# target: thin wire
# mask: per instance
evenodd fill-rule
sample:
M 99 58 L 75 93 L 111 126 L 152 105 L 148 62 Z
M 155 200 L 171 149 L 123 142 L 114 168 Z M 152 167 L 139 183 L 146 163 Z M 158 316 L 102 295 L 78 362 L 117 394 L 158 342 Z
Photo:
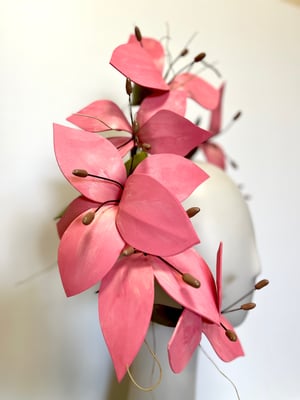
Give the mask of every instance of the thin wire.
M 222 371 L 214 361 L 208 354 L 200 344 L 199 346 L 200 348 L 209 361 L 210 361 L 222 376 L 232 385 L 234 389 L 238 400 L 241 400 L 238 390 L 236 386 L 232 380 Z
M 162 378 L 162 367 L 158 359 L 158 358 L 154 352 L 150 347 L 147 341 L 145 340 L 144 342 L 148 350 L 151 354 L 153 358 L 157 364 L 159 369 L 159 376 L 157 382 L 152 385 L 153 386 L 148 387 L 144 387 L 138 384 L 134 378 L 128 366 L 127 367 L 127 372 L 129 376 L 130 379 L 135 386 L 142 391 L 146 392 L 150 392 L 152 391 L 160 385 Z

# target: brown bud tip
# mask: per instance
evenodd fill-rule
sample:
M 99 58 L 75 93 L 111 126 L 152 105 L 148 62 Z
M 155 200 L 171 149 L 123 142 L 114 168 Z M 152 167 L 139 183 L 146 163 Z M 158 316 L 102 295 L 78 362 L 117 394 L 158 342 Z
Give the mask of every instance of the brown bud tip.
M 88 212 L 88 213 L 84 215 L 82 219 L 82 223 L 85 225 L 88 225 L 94 220 L 95 214 L 94 212 Z
M 189 51 L 187 50 L 189 49 L 185 48 L 181 51 L 180 56 L 181 57 L 183 57 L 187 55 Z
M 131 246 L 127 246 L 127 248 L 126 246 L 122 253 L 122 255 L 127 256 L 128 256 L 134 253 L 135 249 Z
M 243 310 L 247 311 L 255 308 L 256 306 L 256 304 L 251 302 L 250 303 L 246 303 L 240 306 L 242 307 L 239 307 Z
M 141 146 L 144 151 L 149 151 L 151 149 L 151 145 L 147 143 L 143 143 L 142 146 Z
M 133 134 L 136 134 L 139 130 L 139 125 L 138 121 L 134 120 L 132 126 Z
M 255 284 L 255 289 L 259 290 L 260 289 L 261 289 L 269 284 L 269 280 L 265 279 L 264 279 L 260 281 Z
M 200 286 L 200 281 L 195 278 L 195 277 L 188 273 L 184 273 L 182 276 L 183 281 L 189 285 L 195 288 L 199 288 Z
M 140 29 L 136 26 L 135 25 L 134 31 L 136 39 L 140 42 L 142 41 L 142 35 Z
M 130 95 L 132 92 L 132 84 L 130 79 L 128 78 L 126 78 L 126 91 L 127 95 Z
M 192 207 L 188 209 L 187 208 L 186 212 L 189 218 L 191 218 L 200 212 L 200 208 L 198 207 Z
M 234 122 L 235 121 L 241 117 L 242 113 L 242 111 L 238 111 L 233 117 Z
M 80 177 L 86 177 L 88 176 L 88 172 L 86 170 L 80 169 L 74 169 L 72 172 L 73 175 Z
M 203 53 L 199 53 L 196 57 L 195 55 L 194 60 L 195 63 L 200 62 L 206 57 L 206 53 L 202 52 Z
M 225 333 L 229 340 L 233 342 L 236 342 L 237 340 L 237 336 L 234 331 L 227 329 L 226 329 Z

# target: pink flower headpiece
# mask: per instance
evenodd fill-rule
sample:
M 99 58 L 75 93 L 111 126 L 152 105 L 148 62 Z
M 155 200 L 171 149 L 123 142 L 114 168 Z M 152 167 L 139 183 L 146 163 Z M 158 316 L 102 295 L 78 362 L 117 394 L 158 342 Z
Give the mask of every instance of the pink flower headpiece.
M 101 282 L 98 295 L 100 325 L 115 367 L 117 378 L 121 380 L 135 358 L 144 340 L 151 320 L 165 323 L 159 313 L 160 305 L 155 302 L 155 281 L 179 305 L 177 317 L 170 322 L 175 328 L 168 347 L 170 366 L 175 373 L 183 370 L 200 342 L 202 333 L 206 335 L 219 357 L 226 362 L 244 354 L 241 345 L 231 325 L 221 312 L 222 243 L 217 253 L 216 282 L 205 261 L 192 247 L 200 241 L 189 219 L 200 210 L 196 206 L 185 211 L 181 203 L 209 177 L 202 169 L 185 156 L 196 148 L 202 148 L 210 161 L 225 167 L 224 153 L 209 140 L 220 131 L 223 84 L 217 89 L 200 77 L 190 72 L 193 64 L 204 62 L 205 53 L 196 56 L 186 69 L 170 77 L 173 72 L 173 63 L 164 71 L 164 49 L 160 42 L 151 38 L 143 38 L 137 28 L 128 42 L 117 47 L 113 52 L 110 63 L 126 77 L 126 91 L 129 98 L 129 121 L 118 105 L 109 100 L 97 100 L 66 119 L 81 129 L 54 125 L 54 142 L 56 158 L 62 172 L 71 185 L 80 193 L 67 208 L 56 224 L 61 241 L 58 252 L 58 265 L 66 296 L 73 296 Z M 211 112 L 210 128 L 204 129 L 185 118 L 188 97 Z M 179 56 L 184 57 L 188 52 L 186 48 Z M 106 132 L 107 138 L 102 137 L 101 132 Z

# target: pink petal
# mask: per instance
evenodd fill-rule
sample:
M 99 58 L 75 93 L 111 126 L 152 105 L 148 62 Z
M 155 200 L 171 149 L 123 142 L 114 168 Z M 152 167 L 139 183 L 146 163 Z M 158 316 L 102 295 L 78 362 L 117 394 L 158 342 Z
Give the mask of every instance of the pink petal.
M 144 340 L 150 322 L 154 297 L 154 285 L 153 272 L 147 258 L 139 254 L 134 255 L 120 259 L 108 275 L 104 278 L 100 287 L 99 296 L 99 317 L 103 334 L 114 364 L 118 380 L 121 380 L 137 354 Z
M 212 110 L 210 124 L 209 130 L 215 135 L 221 131 L 222 117 L 222 103 L 225 84 L 223 84 L 219 89 L 219 98 L 217 106 Z
M 240 341 L 238 340 L 234 342 L 229 340 L 230 339 L 226 336 L 224 328 L 220 325 L 208 323 L 203 323 L 203 332 L 207 337 L 218 356 L 224 361 L 227 362 L 231 361 L 240 356 L 243 356 L 244 354 Z M 233 328 L 229 322 L 221 315 L 220 322 L 228 329 L 233 330 Z
M 157 280 L 160 285 L 173 299 L 184 307 L 213 322 L 219 322 L 219 314 L 216 302 L 216 292 L 214 280 L 209 268 L 205 262 L 194 249 L 189 249 L 181 253 L 171 257 L 164 257 L 162 260 L 157 257 L 153 257 L 151 261 L 154 269 L 154 273 Z M 164 262 L 165 261 L 170 264 L 183 274 L 187 272 L 200 281 L 201 285 L 200 288 L 195 288 L 184 282 L 181 275 Z
M 220 90 L 215 88 L 207 82 L 201 78 L 196 75 L 189 73 L 182 73 L 184 74 L 177 75 L 171 83 L 170 85 L 171 89 L 184 90 L 187 92 L 188 96 L 205 108 L 211 110 L 215 109 L 219 103 L 220 94 Z
M 222 149 L 218 144 L 212 143 L 208 141 L 208 142 L 202 144 L 201 147 L 204 153 L 206 160 L 210 163 L 215 165 L 224 170 L 225 170 L 226 166 L 225 159 L 226 158 L 224 153 Z
M 82 220 L 83 214 L 76 218 L 65 232 L 61 240 L 58 252 L 58 263 L 63 286 L 68 297 L 79 293 L 93 286 L 103 278 L 111 268 L 119 256 L 124 244 L 115 226 L 115 219 L 117 211 L 117 206 L 106 206 L 97 211 L 93 222 L 89 225 L 83 225 Z
M 146 123 L 148 119 L 161 110 L 169 110 L 174 112 L 179 115 L 184 116 L 186 111 L 186 107 L 187 97 L 185 91 L 170 91 L 165 93 L 149 96 L 144 99 L 137 113 L 137 119 L 139 123 L 140 127 Z
M 198 165 L 183 157 L 173 154 L 158 154 L 149 156 L 139 164 L 134 173 L 140 173 L 148 175 L 154 178 L 169 190 L 180 201 L 184 200 L 202 183 L 209 177 Z
M 202 129 L 183 117 L 169 110 L 161 110 L 153 116 L 141 127 L 138 135 L 140 142 L 150 144 L 150 153 L 172 153 L 185 156 L 190 151 L 204 142 L 211 136 L 211 133 Z
M 147 175 L 134 173 L 127 180 L 119 207 L 119 212 L 117 220 L 117 225 L 121 235 L 126 242 L 138 250 L 151 254 L 156 254 L 165 256 L 178 253 L 190 247 L 199 242 L 198 238 L 191 223 L 179 201 L 163 186 L 159 182 Z
M 121 190 L 118 185 L 98 178 L 90 177 L 83 178 L 75 176 L 71 173 L 75 169 L 85 169 L 91 174 L 114 180 L 124 185 L 126 178 L 126 171 L 121 157 L 116 148 L 106 139 L 94 133 L 74 129 L 54 124 L 54 141 L 56 158 L 61 170 L 70 183 L 81 193 L 86 197 L 97 202 L 119 199 L 121 195 Z
M 218 249 L 217 253 L 216 268 L 216 277 L 217 295 L 218 301 L 219 311 L 221 311 L 222 301 L 222 263 L 223 247 L 223 243 L 221 242 Z
M 190 360 L 194 352 L 197 348 L 199 344 L 201 339 L 202 329 L 202 318 L 198 315 L 192 312 L 185 308 L 178 321 L 168 346 L 169 362 L 172 370 L 176 373 L 180 373 L 186 366 Z
M 96 208 L 99 204 L 85 198 L 86 197 L 80 196 L 71 202 L 65 211 L 60 219 L 57 223 L 57 230 L 60 238 L 61 238 L 63 234 L 68 227 L 74 219 L 85 211 L 92 208 Z
M 156 67 L 161 73 L 162 74 L 163 73 L 164 63 L 165 54 L 164 53 L 164 49 L 160 42 L 158 40 L 151 38 L 143 37 L 142 40 L 142 45 L 143 49 L 145 49 L 150 56 Z M 130 35 L 128 42 L 128 43 L 132 43 L 139 44 L 135 36 L 136 35 Z
M 160 70 L 158 70 L 149 53 L 138 44 L 132 43 L 128 43 L 123 45 L 118 46 L 114 51 L 111 58 L 110 63 L 120 72 L 134 82 L 142 86 L 160 90 L 169 90 L 169 88 L 162 78 Z
M 116 137 L 108 137 L 107 140 L 109 140 L 118 150 L 121 157 L 123 157 L 133 148 L 134 144 L 134 142 L 130 136 L 130 138 L 122 136 L 123 137 L 118 137 L 114 136 Z
M 101 132 L 109 130 L 122 130 L 126 131 L 131 132 L 131 127 L 128 122 L 120 108 L 116 104 L 111 101 L 107 100 L 99 100 L 90 104 L 86 107 L 74 114 L 67 118 L 68 121 L 74 124 L 84 130 L 92 132 Z

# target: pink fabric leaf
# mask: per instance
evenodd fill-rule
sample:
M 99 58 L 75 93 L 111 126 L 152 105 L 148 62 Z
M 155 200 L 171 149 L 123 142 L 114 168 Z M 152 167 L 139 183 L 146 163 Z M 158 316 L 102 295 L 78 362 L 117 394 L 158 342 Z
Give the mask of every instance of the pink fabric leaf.
M 196 75 L 189 73 L 183 73 L 175 77 L 170 84 L 170 88 L 174 90 L 185 90 L 190 98 L 191 98 L 203 107 L 210 110 L 214 110 L 218 106 L 220 97 L 220 90 L 215 88 L 210 84 L 206 81 Z
M 169 90 L 168 86 L 163 79 L 160 72 L 153 61 L 150 54 L 138 44 L 132 43 L 128 43 L 118 46 L 113 53 L 110 62 L 117 70 L 134 82 L 142 86 L 160 90 Z
M 149 119 L 159 111 L 162 110 L 169 110 L 174 112 L 179 115 L 184 116 L 186 111 L 186 105 L 187 97 L 186 92 L 182 91 L 171 91 L 160 94 L 156 94 L 151 96 L 147 96 L 143 101 L 137 113 L 137 119 L 140 126 L 144 125 L 147 121 Z
M 101 207 L 96 213 L 94 221 L 87 226 L 82 223 L 82 214 L 73 221 L 62 237 L 58 252 L 58 265 L 63 285 L 67 296 L 73 296 L 93 286 L 103 278 L 111 268 L 118 258 L 125 244 L 119 234 L 115 225 L 115 221 L 117 210 L 116 206 Z
M 88 173 L 115 180 L 123 185 L 126 179 L 126 171 L 121 157 L 117 149 L 106 139 L 95 133 L 88 133 L 84 131 L 58 125 L 54 125 L 54 142 L 57 161 L 62 172 L 69 182 L 81 193 L 86 197 L 97 202 L 119 199 L 122 191 L 118 185 L 98 178 L 88 176 L 84 178 L 75 176 L 71 173 L 75 169 L 83 169 L 88 171 Z
M 222 104 L 225 85 L 224 83 L 219 89 L 219 98 L 217 106 L 212 110 L 211 115 L 209 130 L 215 135 L 217 134 L 221 131 L 222 119 Z
M 234 342 L 229 340 L 225 333 L 225 329 L 221 326 L 216 324 L 207 323 L 203 322 L 203 332 L 206 336 L 214 349 L 216 353 L 223 361 L 227 362 L 231 361 L 240 356 L 244 356 L 244 352 L 240 342 L 238 339 Z M 228 329 L 233 330 L 232 326 L 221 314 L 220 318 L 220 322 Z
M 99 317 L 103 335 L 112 358 L 118 381 L 122 379 L 127 370 L 136 356 L 145 338 L 150 321 L 154 299 L 154 287 L 153 272 L 147 258 L 139 254 L 135 254 L 129 257 L 124 257 L 118 261 L 110 273 L 106 275 L 101 284 L 99 294 Z
M 224 152 L 220 146 L 215 143 L 209 141 L 207 142 L 202 144 L 201 147 L 204 153 L 206 160 L 210 163 L 215 165 L 224 170 L 225 170 L 226 166 L 226 158 Z
M 119 207 L 119 212 L 117 220 L 117 226 L 121 235 L 127 243 L 137 249 L 150 254 L 158 254 L 164 256 L 175 254 L 180 252 L 190 247 L 199 242 L 198 238 L 191 223 L 179 201 L 162 185 L 157 181 L 148 175 L 135 173 L 127 179 L 126 184 Z
M 69 205 L 58 222 L 57 223 L 57 229 L 59 236 L 59 238 L 61 238 L 63 234 L 73 220 L 85 211 L 89 209 L 96 208 L 98 207 L 98 203 L 96 203 L 82 196 L 79 196 L 69 204 Z
M 132 149 L 134 145 L 134 141 L 129 137 L 119 136 L 113 136 L 107 138 L 118 150 L 121 157 L 123 157 Z
M 172 298 L 184 307 L 207 319 L 212 322 L 219 323 L 219 313 L 216 304 L 216 292 L 214 280 L 210 270 L 206 263 L 194 249 L 189 249 L 181 253 L 171 257 L 164 257 L 164 259 L 182 273 L 189 273 L 201 282 L 200 288 L 194 288 L 184 282 L 181 275 L 157 257 L 153 257 L 152 262 L 155 276 L 158 282 L 169 295 Z
M 150 153 L 171 153 L 184 156 L 190 151 L 211 137 L 211 133 L 198 127 L 187 119 L 169 110 L 161 110 L 153 116 L 141 127 L 138 135 L 141 143 L 151 144 Z
M 149 175 L 154 178 L 169 190 L 180 202 L 184 200 L 202 183 L 209 177 L 199 166 L 187 159 L 175 154 L 156 154 L 148 157 L 136 168 L 135 172 Z
M 187 309 L 184 309 L 178 321 L 168 345 L 168 349 L 169 361 L 171 368 L 175 373 L 180 373 L 186 366 L 190 360 L 194 352 L 198 346 L 201 340 L 202 330 L 202 318 L 198 315 L 192 312 Z
M 162 45 L 158 40 L 151 38 L 143 37 L 142 40 L 142 45 L 143 49 L 147 51 L 147 52 L 150 56 L 156 67 L 161 73 L 162 74 L 163 73 L 164 65 L 164 57 L 165 59 L 164 49 Z M 135 36 L 136 35 L 130 35 L 128 42 L 129 43 L 134 43 L 140 45 Z
M 131 128 L 128 122 L 120 108 L 116 104 L 111 101 L 107 100 L 97 100 L 76 113 L 67 118 L 68 121 L 79 127 L 84 130 L 92 132 L 101 132 L 109 130 L 122 130 L 126 131 L 131 132 Z

